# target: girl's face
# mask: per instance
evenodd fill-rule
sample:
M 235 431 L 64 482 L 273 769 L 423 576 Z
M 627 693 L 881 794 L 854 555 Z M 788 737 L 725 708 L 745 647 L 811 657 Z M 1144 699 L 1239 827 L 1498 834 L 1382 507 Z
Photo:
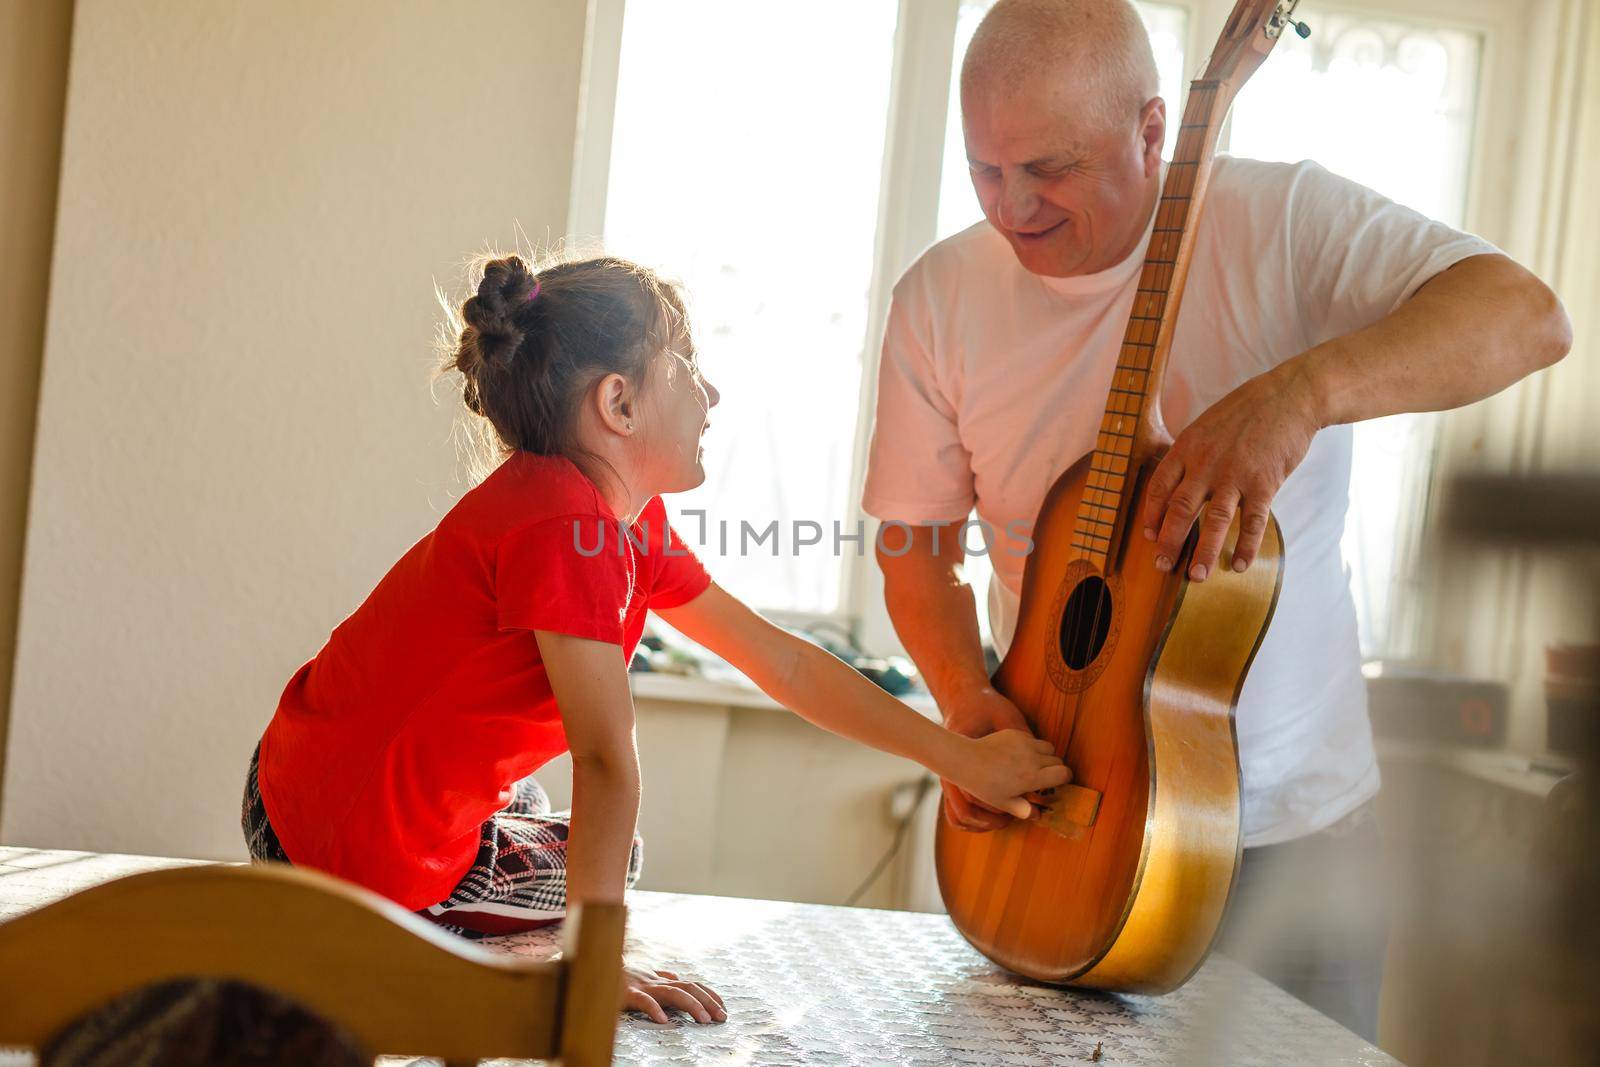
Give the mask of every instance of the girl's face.
M 651 361 L 650 379 L 642 399 L 639 464 L 652 493 L 683 492 L 704 483 L 702 436 L 709 425 L 709 412 L 719 401 L 720 393 L 700 374 L 692 344 L 688 337 L 680 337 L 677 344 Z

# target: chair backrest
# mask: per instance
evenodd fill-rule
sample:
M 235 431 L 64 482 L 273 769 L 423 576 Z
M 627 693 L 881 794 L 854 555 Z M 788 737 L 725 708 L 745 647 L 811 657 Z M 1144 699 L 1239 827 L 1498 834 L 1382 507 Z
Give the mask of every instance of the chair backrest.
M 539 963 L 491 953 L 439 928 L 370 891 L 314 871 L 272 864 L 198 866 L 142 873 L 105 883 L 0 924 L 0 1044 L 38 1049 L 67 1024 L 122 994 L 159 982 L 188 977 L 241 980 L 287 997 L 341 1027 L 379 1054 L 433 1056 L 454 1063 L 494 1057 L 556 1059 L 573 1066 L 610 1063 L 622 992 L 621 963 L 625 910 L 621 904 L 574 907 L 566 919 L 562 959 Z

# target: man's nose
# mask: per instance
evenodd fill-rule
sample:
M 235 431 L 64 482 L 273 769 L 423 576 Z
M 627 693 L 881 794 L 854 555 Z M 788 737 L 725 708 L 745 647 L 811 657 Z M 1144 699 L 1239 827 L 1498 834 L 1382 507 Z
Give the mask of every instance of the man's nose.
M 996 217 L 1004 229 L 1013 229 L 1030 219 L 1037 210 L 1038 198 L 1029 179 L 1021 174 L 1001 175 Z
M 702 383 L 707 395 L 707 405 L 708 409 L 717 406 L 720 400 L 720 392 L 708 380 L 702 379 Z

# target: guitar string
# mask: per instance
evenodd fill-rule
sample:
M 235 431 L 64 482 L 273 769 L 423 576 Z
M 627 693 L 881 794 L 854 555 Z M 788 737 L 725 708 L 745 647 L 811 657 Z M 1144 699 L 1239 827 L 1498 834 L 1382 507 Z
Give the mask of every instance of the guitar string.
M 1102 554 L 1108 566 L 1102 567 L 1102 580 L 1107 580 L 1103 595 L 1096 598 L 1094 612 L 1087 632 L 1082 631 L 1080 624 L 1082 615 L 1081 604 L 1069 626 L 1069 637 L 1064 647 L 1078 652 L 1080 641 L 1086 642 L 1085 647 L 1092 645 L 1099 630 L 1102 610 L 1111 605 L 1109 565 L 1116 544 L 1133 534 L 1131 527 L 1138 517 L 1127 513 L 1137 499 L 1137 493 L 1133 490 L 1138 480 L 1133 469 L 1131 447 L 1125 456 L 1121 451 L 1112 451 L 1110 455 L 1124 461 L 1124 469 L 1121 475 L 1122 486 L 1117 492 L 1117 520 L 1121 528 L 1113 527 L 1113 534 L 1117 534 L 1117 543 L 1108 539 Z M 1116 414 L 1121 418 L 1132 418 L 1137 426 L 1152 388 L 1150 379 L 1151 357 L 1143 354 L 1144 349 L 1136 349 L 1141 353 L 1135 359 L 1144 378 L 1144 387 L 1131 403 L 1131 409 L 1117 402 L 1115 393 L 1108 394 L 1107 414 L 1116 404 Z M 1157 208 L 1158 221 L 1162 209 L 1170 207 L 1172 217 L 1168 221 L 1180 232 L 1187 227 L 1189 212 L 1189 199 L 1193 190 L 1193 175 L 1189 175 L 1188 187 L 1175 190 L 1164 189 Z M 1163 292 L 1146 297 L 1146 312 L 1158 323 L 1165 315 L 1170 296 L 1171 275 Z M 1185 162 L 1184 157 L 1191 151 L 1197 161 L 1203 155 L 1204 127 L 1196 139 L 1202 142 L 1200 146 L 1191 145 L 1186 148 L 1182 144 L 1186 132 L 1180 132 L 1179 140 L 1174 152 L 1175 161 Z M 1187 126 L 1200 115 L 1193 114 L 1203 106 L 1209 119 L 1209 96 L 1203 103 L 1197 103 L 1193 90 L 1182 121 Z M 1073 713 L 1072 723 L 1065 742 L 1062 755 L 1069 751 L 1082 711 L 1081 689 Z M 1169 174 L 1172 184 L 1180 187 L 1185 184 L 1180 174 L 1186 174 L 1187 170 Z M 1075 540 L 1081 527 L 1081 516 L 1074 525 Z M 1126 341 L 1119 351 L 1118 363 L 1122 363 L 1122 354 L 1128 347 Z M 1092 543 L 1091 537 L 1085 534 L 1080 543 Z M 1095 454 L 1102 452 L 1098 445 L 1098 431 Z M 1055 726 L 1058 732 L 1061 724 L 1059 718 Z M 1115 386 L 1115 369 L 1111 378 Z M 1090 550 L 1091 557 L 1096 554 L 1095 550 Z M 1066 711 L 1064 706 L 1057 714 Z M 1096 464 L 1091 459 L 1091 468 Z

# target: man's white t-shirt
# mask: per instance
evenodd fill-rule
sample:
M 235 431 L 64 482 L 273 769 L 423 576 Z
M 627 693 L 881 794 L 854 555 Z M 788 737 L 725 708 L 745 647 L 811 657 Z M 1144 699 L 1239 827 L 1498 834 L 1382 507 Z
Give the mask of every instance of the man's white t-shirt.
M 997 535 L 988 553 L 998 580 L 991 585 L 990 621 L 1002 655 L 1014 629 L 1026 559 L 1008 531 L 1028 533 L 1054 478 L 1092 448 L 1129 316 L 1149 235 L 1125 261 L 1098 274 L 1051 279 L 1026 272 L 1004 238 L 984 222 L 936 244 L 911 267 L 895 288 L 884 344 L 863 508 L 876 518 L 918 524 L 965 521 L 973 511 Z M 1498 250 L 1309 163 L 1286 165 L 1219 156 L 1202 215 L 1162 397 L 1163 418 L 1173 435 L 1238 385 L 1329 339 L 1364 328 L 1392 312 L 1433 276 L 1464 258 Z M 1285 538 L 1287 564 L 1276 612 L 1239 699 L 1236 719 L 1243 778 L 1245 844 L 1252 847 L 1289 840 L 1327 827 L 1374 795 L 1380 784 L 1367 715 L 1354 608 L 1340 551 L 1351 471 L 1351 428 L 1339 425 L 1321 431 L 1272 504 Z

